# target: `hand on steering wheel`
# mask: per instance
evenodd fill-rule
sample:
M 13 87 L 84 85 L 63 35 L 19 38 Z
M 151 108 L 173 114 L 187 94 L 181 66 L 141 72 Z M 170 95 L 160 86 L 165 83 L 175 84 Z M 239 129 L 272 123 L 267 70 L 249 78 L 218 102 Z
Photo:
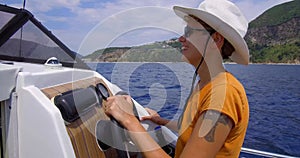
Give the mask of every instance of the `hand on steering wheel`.
M 141 119 L 141 121 L 145 120 L 149 120 L 159 125 L 165 125 L 170 121 L 168 120 L 167 120 L 161 117 L 156 111 L 149 108 L 145 108 L 146 110 L 149 114 L 148 116 L 143 116 Z
M 134 106 L 130 96 L 128 95 L 115 95 L 117 96 L 113 96 L 106 99 L 108 100 L 105 102 L 103 107 L 104 107 L 105 114 L 116 119 L 120 124 L 124 125 L 124 121 L 125 121 L 130 118 L 130 116 L 134 115 L 133 109 L 133 105 Z

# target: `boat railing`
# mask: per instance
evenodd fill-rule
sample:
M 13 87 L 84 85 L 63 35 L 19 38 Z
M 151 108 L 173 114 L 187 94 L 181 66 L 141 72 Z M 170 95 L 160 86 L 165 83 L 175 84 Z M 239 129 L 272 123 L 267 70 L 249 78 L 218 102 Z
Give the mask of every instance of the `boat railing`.
M 253 155 L 262 156 L 268 158 L 298 158 L 296 157 L 295 157 L 287 155 L 273 153 L 264 151 L 257 150 L 253 149 L 245 148 L 243 147 L 241 150 L 241 152 Z

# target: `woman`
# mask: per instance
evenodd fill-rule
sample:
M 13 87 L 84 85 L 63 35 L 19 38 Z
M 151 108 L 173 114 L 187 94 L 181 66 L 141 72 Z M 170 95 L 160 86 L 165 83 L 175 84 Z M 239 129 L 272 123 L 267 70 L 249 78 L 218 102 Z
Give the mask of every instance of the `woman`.
M 249 116 L 248 101 L 243 87 L 237 79 L 233 75 L 226 71 L 222 63 L 223 59 L 229 58 L 236 63 L 247 65 L 249 60 L 249 55 L 248 48 L 243 38 L 246 33 L 248 24 L 241 12 L 234 4 L 226 0 L 205 0 L 195 9 L 176 6 L 173 8 L 176 14 L 187 22 L 184 35 L 178 39 L 182 44 L 182 52 L 184 60 L 193 65 L 196 69 L 193 83 L 197 75 L 201 78 L 195 87 L 193 88 L 185 106 L 183 113 L 178 122 L 179 132 L 179 136 L 176 147 L 176 152 L 175 157 L 238 157 L 245 137 Z M 131 138 L 140 149 L 145 157 L 169 157 L 150 136 L 140 124 L 138 120 L 132 114 L 132 107 L 129 96 L 117 96 L 110 97 L 105 105 L 105 114 L 112 116 L 122 124 L 130 133 Z M 152 121 L 161 125 L 174 126 L 171 122 L 160 117 L 155 111 L 148 109 L 150 116 L 142 118 Z

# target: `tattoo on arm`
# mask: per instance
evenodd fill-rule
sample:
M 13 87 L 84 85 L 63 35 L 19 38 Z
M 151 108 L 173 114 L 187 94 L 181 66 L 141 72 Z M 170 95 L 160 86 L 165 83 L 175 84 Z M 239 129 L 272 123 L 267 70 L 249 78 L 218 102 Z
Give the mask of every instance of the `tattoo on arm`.
M 214 137 L 215 139 L 215 133 L 216 127 L 220 124 L 222 124 L 226 126 L 229 126 L 230 124 L 231 119 L 228 116 L 221 113 L 217 111 L 209 110 L 204 113 L 204 120 L 207 119 L 211 120 L 212 124 L 212 128 L 210 130 L 206 135 L 205 137 L 204 137 L 206 141 L 210 142 L 214 142 L 215 141 Z

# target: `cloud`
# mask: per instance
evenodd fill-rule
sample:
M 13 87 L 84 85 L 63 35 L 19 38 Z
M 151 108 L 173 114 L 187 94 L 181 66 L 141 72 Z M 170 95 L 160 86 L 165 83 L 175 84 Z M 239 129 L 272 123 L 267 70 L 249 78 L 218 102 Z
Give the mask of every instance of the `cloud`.
M 80 44 L 87 34 L 97 25 L 107 19 L 112 19 L 115 15 L 135 8 L 149 6 L 165 7 L 170 8 L 174 5 L 181 5 L 191 7 L 197 7 L 201 0 L 191 0 L 187 2 L 179 0 L 154 0 L 150 1 L 146 0 L 141 0 L 137 1 L 133 0 L 100 0 L 102 1 L 94 0 L 42 0 L 44 1 L 36 0 L 31 0 L 26 3 L 26 8 L 32 12 L 38 20 L 42 21 L 50 30 L 69 46 L 74 50 L 77 51 Z M 143 34 L 150 33 L 153 35 L 156 32 L 152 28 L 150 32 L 149 28 L 146 32 L 139 31 L 139 40 L 134 39 L 132 43 L 136 45 L 138 40 L 142 43 L 149 41 L 151 36 L 143 36 Z M 145 23 L 144 21 L 151 20 L 146 17 L 141 15 L 144 15 L 140 13 L 134 15 L 139 19 L 135 21 L 131 21 L 129 19 L 121 25 L 128 23 L 132 25 L 137 26 Z M 68 16 L 61 11 L 64 10 L 70 10 L 68 11 L 74 15 L 72 16 Z M 57 12 L 58 8 L 61 10 L 55 15 L 51 15 L 52 12 Z M 110 29 L 109 27 L 106 31 L 111 32 Z M 137 31 L 131 31 L 131 35 Z M 101 36 L 106 37 L 103 32 Z M 130 39 L 128 37 L 128 43 L 130 43 Z M 166 20 L 170 17 L 165 17 Z M 128 35 L 130 34 L 125 34 L 122 36 Z M 54 26 L 56 22 L 57 26 Z M 156 15 L 159 17 L 160 15 Z
M 139 44 L 146 43 L 155 39 L 161 39 L 166 36 L 162 33 L 158 35 L 158 32 L 169 32 L 169 34 L 177 34 L 177 37 L 181 32 L 182 24 L 182 20 L 178 18 L 170 8 L 156 7 L 139 7 L 137 8 L 129 9 L 110 16 L 96 25 L 88 34 L 82 42 L 78 53 L 84 54 L 89 53 L 102 48 L 106 48 L 113 45 L 112 43 L 117 44 L 126 43 L 129 41 L 139 42 Z M 120 42 L 122 38 L 126 42 Z M 119 43 L 115 41 L 119 41 Z
M 90 0 L 88 1 L 82 1 L 76 5 L 72 5 L 72 11 L 76 16 L 65 21 L 66 25 L 71 27 L 66 30 L 57 30 L 54 32 L 59 32 L 58 35 L 63 34 L 71 34 L 68 32 L 72 31 L 77 33 L 78 31 L 78 36 L 76 41 L 74 40 L 74 36 L 64 36 L 60 38 L 64 41 L 71 42 L 70 46 L 71 46 L 73 50 L 77 51 L 81 43 L 80 39 L 86 38 L 84 34 L 85 32 L 86 36 L 92 28 L 98 24 L 103 22 L 104 20 L 115 16 L 115 15 L 125 11 L 140 7 L 151 6 L 166 6 L 170 8 L 174 5 L 182 5 L 192 7 L 198 6 L 199 0 L 190 1 L 184 5 L 183 1 L 163 1 L 159 0 L 149 1 L 139 1 L 127 0 L 113 1 L 109 1 L 97 3 Z M 151 31 L 147 30 L 147 32 L 139 31 L 139 37 L 135 36 L 136 38 L 133 39 L 127 38 L 129 44 L 132 40 L 132 44 L 127 46 L 142 44 L 143 43 L 149 42 L 149 40 L 154 39 L 158 40 L 158 37 L 154 38 L 150 38 L 151 36 L 146 37 L 141 35 L 152 31 L 151 35 L 155 34 L 155 31 L 152 29 Z M 128 23 L 137 26 L 139 22 L 144 24 L 146 20 L 150 20 L 143 14 L 141 13 L 133 15 L 137 17 L 140 15 L 139 20 L 131 21 L 127 17 L 125 24 Z M 55 17 L 47 17 L 47 20 L 56 20 Z M 100 34 L 102 35 L 98 34 L 98 35 L 105 38 L 105 33 Z M 115 45 L 119 44 L 121 45 L 123 44 L 119 42 L 114 42 Z M 106 32 L 111 32 L 108 28 Z M 165 17 L 166 20 L 171 17 Z M 84 5 L 85 2 L 89 5 Z M 71 8 L 70 6 L 65 8 Z M 63 2 L 59 4 L 64 4 Z M 65 18 L 61 20 L 66 20 Z M 159 17 L 160 15 L 156 15 Z M 170 36 L 164 36 L 169 37 Z M 122 43 L 125 44 L 125 42 Z
M 76 7 L 80 4 L 80 0 L 41 0 L 31 0 L 26 3 L 26 7 L 37 12 L 47 12 L 55 8 L 67 8 L 72 10 L 78 8 Z
M 34 14 L 36 18 L 40 21 L 64 42 L 75 51 L 79 50 L 79 46 L 88 38 L 90 32 L 95 31 L 94 29 L 107 22 L 108 19 L 116 22 L 119 17 L 124 13 L 128 14 L 132 10 L 143 7 L 163 7 L 171 9 L 175 5 L 190 7 L 197 7 L 203 0 L 191 0 L 187 1 L 177 0 L 124 0 L 31 0 L 26 3 L 26 8 Z M 98 47 L 105 47 L 104 43 L 117 44 L 124 45 L 122 44 L 130 43 L 133 45 L 138 45 L 138 42 L 143 43 L 161 38 L 163 40 L 174 34 L 163 28 L 167 28 L 176 23 L 177 17 L 164 17 L 164 13 L 155 12 L 146 14 L 144 13 L 136 12 L 136 13 L 127 17 L 123 21 L 119 19 L 118 23 L 112 23 L 111 26 L 105 26 L 102 32 L 98 32 L 97 35 L 103 37 L 103 39 L 98 39 Z M 290 0 L 231 0 L 238 5 L 249 21 L 251 21 L 266 10 L 278 4 L 289 1 Z M 182 33 L 181 23 L 177 25 L 177 29 L 173 28 L 178 34 Z M 114 38 L 106 34 L 110 32 L 115 36 Z M 21 7 L 22 5 L 20 1 L 20 4 L 13 4 L 14 6 Z M 151 16 L 156 14 L 157 18 L 156 19 Z M 4 0 L 9 4 L 11 0 Z M 160 26 L 154 25 L 154 24 L 159 22 Z M 131 29 L 129 25 L 137 27 Z M 143 28 L 139 28 L 138 26 L 143 26 Z M 120 32 L 115 32 L 116 30 L 120 30 Z M 91 43 L 95 43 L 95 41 L 90 41 Z M 153 38 L 149 36 L 153 34 Z M 166 20 L 162 20 L 163 17 Z M 167 34 L 168 31 L 171 34 Z

